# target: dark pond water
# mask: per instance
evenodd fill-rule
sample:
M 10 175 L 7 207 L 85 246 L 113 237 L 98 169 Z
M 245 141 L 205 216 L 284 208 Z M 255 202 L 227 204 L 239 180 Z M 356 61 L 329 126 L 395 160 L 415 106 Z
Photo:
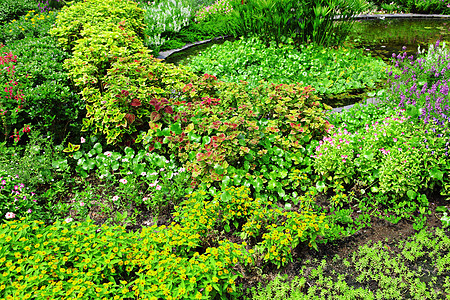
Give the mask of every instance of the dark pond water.
M 450 42 L 450 19 L 388 19 L 364 20 L 355 22 L 352 32 L 349 37 L 350 42 L 371 52 L 374 56 L 378 56 L 389 62 L 392 54 L 393 53 L 398 53 L 402 51 L 402 47 L 405 46 L 408 55 L 416 55 L 419 46 L 423 49 L 428 49 L 428 44 L 437 42 L 437 40 Z

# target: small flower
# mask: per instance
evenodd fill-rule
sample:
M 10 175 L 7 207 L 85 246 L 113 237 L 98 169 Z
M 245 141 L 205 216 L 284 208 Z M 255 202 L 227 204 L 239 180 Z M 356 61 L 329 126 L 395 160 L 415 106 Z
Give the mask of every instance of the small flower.
M 149 198 L 145 197 L 142 199 L 144 203 L 145 202 L 149 200 L 147 199 Z
M 86 142 L 85 138 L 81 137 L 81 143 L 85 143 Z
M 32 211 L 33 210 L 29 209 L 28 208 L 27 213 L 31 213 Z
M 157 185 L 158 181 L 157 179 L 156 181 L 148 185 L 151 187 L 155 187 Z
M 15 218 L 16 215 L 15 214 L 11 212 L 7 212 L 5 215 L 6 220 L 7 219 L 10 219 Z
M 129 175 L 134 174 L 132 173 L 134 172 L 130 171 L 126 173 L 128 174 L 126 175 Z
M 117 195 L 113 197 L 112 200 L 113 201 L 117 201 L 119 198 Z
M 159 185 L 157 185 L 156 188 L 156 190 L 161 190 L 162 187 Z
M 111 157 L 112 155 L 113 154 L 109 151 L 105 152 L 104 155 L 108 156 L 106 157 Z
M 82 201 L 80 203 L 81 208 L 82 207 L 86 204 Z
M 148 175 L 147 174 L 146 172 L 143 172 L 139 175 L 144 176 Z
M 126 158 L 122 159 L 122 162 L 128 162 L 128 160 L 129 159 Z
M 127 184 L 127 180 L 124 178 L 120 179 L 119 182 L 123 184 Z
M 66 223 L 69 223 L 73 221 L 73 218 L 69 217 L 64 220 Z

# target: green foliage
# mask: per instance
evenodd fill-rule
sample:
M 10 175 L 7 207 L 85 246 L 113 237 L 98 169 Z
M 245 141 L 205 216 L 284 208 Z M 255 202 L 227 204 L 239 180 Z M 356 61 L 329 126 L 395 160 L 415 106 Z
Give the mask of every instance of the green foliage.
M 388 240 L 371 243 L 360 247 L 347 257 L 342 258 L 337 255 L 332 258 L 328 258 L 321 260 L 304 261 L 301 269 L 294 278 L 290 279 L 285 276 L 278 276 L 264 287 L 260 283 L 257 289 L 253 288 L 249 291 L 252 296 L 244 299 L 266 300 L 272 299 L 374 299 L 443 299 L 450 291 L 447 271 L 449 266 L 448 251 L 449 247 L 448 231 L 437 228 L 436 230 L 421 231 L 399 243 Z
M 232 232 L 245 240 L 250 246 L 254 246 L 255 252 L 259 259 L 272 263 L 279 268 L 292 260 L 292 250 L 301 243 L 306 243 L 317 250 L 317 243 L 322 243 L 337 238 L 340 233 L 338 228 L 334 228 L 334 224 L 322 214 L 316 212 L 311 208 L 302 204 L 298 212 L 281 209 L 269 202 L 264 202 L 259 198 L 254 199 L 249 196 L 250 190 L 246 186 L 226 188 L 213 196 L 213 200 L 205 191 L 200 190 L 188 195 L 188 199 L 183 202 L 180 207 L 176 207 L 177 212 L 172 215 L 182 226 L 198 228 L 200 234 L 205 237 L 212 236 L 216 228 L 223 228 L 225 232 Z M 197 215 L 199 219 L 194 221 L 193 216 Z
M 108 143 L 117 143 L 123 141 L 136 139 L 137 133 L 146 130 L 154 124 L 167 124 L 173 111 L 172 106 L 173 92 L 181 89 L 194 76 L 183 68 L 177 68 L 172 65 L 165 64 L 151 56 L 146 50 L 127 57 L 120 57 L 111 66 L 103 80 L 108 85 L 100 91 L 95 87 L 85 88 L 82 93 L 87 103 L 87 117 L 83 122 L 83 130 L 91 129 L 91 131 L 104 133 Z M 80 69 L 80 76 L 85 73 Z
M 274 280 L 272 280 L 263 288 L 259 281 L 257 290 L 254 286 L 251 290 L 253 300 L 267 300 L 271 299 L 278 300 L 283 300 L 288 299 L 297 300 L 304 299 L 304 295 L 300 292 L 304 287 L 306 283 L 306 279 L 304 277 L 300 278 L 296 277 L 291 281 L 287 282 L 286 277 L 278 275 Z
M 391 193 L 395 197 L 403 197 L 408 190 L 418 191 L 426 188 L 428 175 L 425 171 L 429 161 L 427 157 L 428 151 L 416 136 L 418 131 L 424 132 L 420 125 L 416 125 L 400 114 L 391 116 L 380 122 L 375 122 L 371 124 L 366 124 L 364 130 L 354 133 L 348 132 L 346 128 L 340 129 L 330 132 L 330 137 L 325 137 L 320 146 L 316 149 L 315 162 L 315 168 L 324 180 L 332 184 L 352 184 L 352 179 L 358 178 L 365 187 L 377 184 L 381 193 Z M 376 187 L 371 188 L 378 191 Z
M 80 2 L 73 5 L 64 7 L 58 15 L 58 19 L 55 27 L 51 30 L 51 34 L 57 38 L 61 46 L 66 50 L 72 50 L 80 39 L 86 39 L 95 38 L 96 34 L 107 34 L 111 29 L 112 24 L 123 26 L 117 26 L 119 30 L 131 30 L 138 38 L 143 38 L 143 10 L 138 7 L 137 4 L 131 1 L 99 0 L 87 0 L 89 1 Z M 113 42 L 108 39 L 119 38 L 116 36 L 111 36 L 107 37 L 103 36 L 103 38 L 107 38 L 104 42 L 111 46 Z M 126 24 L 120 24 L 123 20 L 127 20 Z M 89 28 L 97 29 L 97 31 L 93 31 Z
M 446 1 L 436 0 L 394 0 L 397 4 L 405 8 L 405 10 L 412 13 L 429 14 L 439 14 L 448 15 L 450 12 L 450 7 Z
M 17 175 L 13 175 L 5 174 L 2 169 L 0 172 L 0 212 L 1 220 L 8 219 L 17 218 L 28 215 L 33 213 L 36 208 L 38 208 L 34 195 L 34 193 L 28 192 L 29 188 L 24 185 L 21 178 Z
M 89 141 L 84 143 L 82 148 L 71 155 L 76 163 L 75 172 L 83 178 L 88 179 L 94 178 L 101 184 L 112 187 L 118 182 L 120 182 L 119 187 L 109 189 L 114 192 L 113 201 L 121 202 L 123 206 L 133 203 L 137 206 L 146 206 L 150 210 L 156 211 L 163 206 L 168 203 L 178 204 L 181 200 L 190 190 L 188 183 L 190 179 L 190 175 L 184 168 L 180 168 L 173 162 L 154 152 L 150 153 L 143 150 L 136 151 L 131 148 L 126 147 L 123 152 L 107 151 L 103 152 L 103 148 L 95 137 L 91 137 Z M 69 151 L 68 147 L 63 151 Z
M 21 126 L 24 121 L 21 112 L 24 105 L 24 96 L 21 83 L 18 82 L 18 77 L 15 70 L 17 62 L 17 57 L 11 52 L 3 52 L 0 58 L 0 105 L 0 117 L 2 129 L 3 141 L 8 141 L 10 137 L 17 143 L 20 139 L 21 133 L 26 131 L 18 132 L 17 126 Z M 9 135 L 12 130 L 15 130 L 12 136 Z M 0 45 L 0 49 L 4 50 L 3 45 Z
M 247 36 L 256 35 L 268 41 L 274 40 L 278 43 L 284 39 L 292 37 L 300 44 L 311 42 L 321 45 L 327 45 L 337 43 L 345 36 L 351 26 L 351 23 L 345 22 L 333 22 L 336 15 L 340 15 L 342 21 L 351 21 L 353 16 L 364 10 L 366 6 L 366 2 L 361 0 L 353 1 L 338 1 L 330 0 L 312 1 L 308 0 L 300 1 L 284 0 L 280 1 L 250 0 L 242 2 L 241 0 L 234 0 L 230 2 L 233 8 L 229 15 L 229 26 L 239 35 Z
M 1 205 L 3 218 L 5 214 L 3 210 L 15 213 L 17 217 L 22 216 L 28 216 L 32 219 L 44 219 L 48 218 L 48 211 L 46 211 L 46 205 L 47 199 L 42 200 L 40 190 L 43 184 L 53 183 L 54 186 L 62 179 L 65 185 L 68 185 L 70 175 L 68 162 L 66 157 L 61 154 L 61 146 L 54 146 L 50 137 L 43 136 L 37 129 L 33 128 L 30 134 L 30 139 L 25 147 L 20 146 L 12 147 L 6 147 L 4 143 L 0 145 L 2 156 L 0 160 L 0 174 L 5 178 L 6 182 L 15 182 L 14 186 L 21 186 L 20 195 L 12 195 L 10 189 L 5 197 L 10 199 L 7 203 Z M 2 193 L 7 191 L 7 189 L 2 189 Z
M 232 82 L 247 81 L 251 87 L 257 86 L 262 79 L 272 83 L 282 83 L 289 84 L 299 82 L 312 86 L 321 94 L 338 94 L 351 90 L 372 87 L 385 78 L 384 71 L 388 66 L 382 61 L 363 54 L 362 49 L 349 49 L 345 48 L 329 49 L 314 45 L 302 46 L 300 51 L 295 50 L 292 44 L 283 45 L 271 43 L 269 47 L 256 38 L 252 38 L 216 45 L 201 53 L 197 56 L 189 59 L 186 63 L 193 71 L 200 74 L 207 73 L 217 76 L 221 80 Z
M 204 7 L 197 11 L 195 15 L 195 22 L 205 22 L 211 19 L 215 19 L 216 15 L 226 15 L 231 12 L 232 8 L 229 1 L 227 0 L 217 0 L 217 1 L 212 4 L 212 5 Z
M 17 56 L 17 61 L 15 69 L 15 74 L 21 84 L 21 88 L 25 97 L 25 105 L 21 112 L 22 116 L 26 122 L 30 122 L 41 130 L 45 130 L 50 134 L 55 136 L 57 142 L 61 142 L 63 137 L 66 135 L 69 128 L 74 128 L 79 130 L 80 126 L 75 121 L 79 118 L 80 112 L 84 111 L 84 105 L 79 96 L 75 93 L 63 68 L 63 61 L 69 57 L 67 53 L 64 52 L 57 47 L 53 38 L 49 36 L 39 38 L 29 37 L 18 41 L 9 45 L 8 48 L 13 54 Z
M 37 38 L 47 36 L 50 29 L 55 22 L 57 13 L 51 11 L 47 13 L 43 13 L 30 11 L 26 14 L 17 19 L 12 20 L 0 27 L 2 34 L 0 37 L 0 42 L 5 44 L 8 46 L 13 43 L 17 42 L 19 40 L 27 38 Z
M 390 115 L 394 114 L 394 110 L 390 107 L 386 107 L 381 104 L 376 105 L 371 103 L 366 105 L 362 105 L 359 103 L 357 103 L 349 109 L 346 109 L 341 112 L 337 113 L 331 113 L 327 116 L 327 120 L 335 127 L 344 127 L 350 132 L 358 132 L 364 129 L 365 125 L 378 121 L 382 121 L 386 117 Z
M 166 65 L 153 58 L 143 46 L 139 36 L 141 30 L 142 10 L 133 4 L 127 5 L 125 0 L 116 8 L 112 3 L 101 1 L 87 1 L 64 9 L 61 13 L 56 26 L 51 32 L 64 46 L 73 49 L 73 57 L 64 62 L 76 85 L 82 89 L 82 95 L 87 105 L 87 117 L 83 122 L 83 130 L 105 133 L 108 143 L 117 143 L 122 141 L 124 134 L 135 134 L 140 125 L 146 127 L 148 122 L 154 118 L 160 119 L 159 110 L 168 106 L 167 99 L 173 90 L 182 80 L 186 81 L 191 75 L 181 69 Z M 92 9 L 97 12 L 98 19 L 89 17 L 89 22 L 84 22 L 87 17 L 86 12 Z M 126 136 L 128 143 L 134 136 Z M 150 110 L 152 103 L 156 110 Z M 99 21 L 102 15 L 106 20 Z M 75 24 L 82 24 L 81 29 Z
M 160 50 L 178 49 L 184 46 L 188 43 L 196 42 L 214 38 L 227 35 L 228 33 L 226 26 L 227 22 L 226 18 L 215 18 L 214 20 L 204 21 L 200 23 L 191 22 L 187 27 L 182 28 L 179 32 L 175 33 L 171 32 L 165 32 L 161 35 L 165 42 L 161 45 Z
M 25 14 L 29 11 L 34 10 L 39 10 L 38 6 L 36 1 L 22 0 L 2 0 L 0 7 L 0 26 L 14 19 L 16 19 Z M 2 34 L 3 36 L 3 31 Z
M 99 227 L 88 221 L 81 223 L 71 223 L 70 219 L 47 226 L 41 221 L 22 221 L 11 221 L 0 227 L 0 239 L 3 246 L 0 250 L 0 270 L 3 275 L 0 281 L 0 296 L 4 297 L 11 296 L 18 299 L 27 299 L 33 296 L 37 298 L 74 296 L 89 298 L 128 298 L 143 297 L 156 299 L 169 296 L 180 299 L 200 299 L 223 295 L 238 296 L 235 279 L 240 276 L 232 272 L 234 266 L 248 264 L 247 260 L 252 258 L 242 245 L 223 240 L 213 247 L 204 246 L 205 251 L 200 254 L 195 249 L 203 244 L 195 227 L 183 227 L 174 223 L 167 227 L 154 226 L 145 228 L 139 233 L 130 232 L 119 226 L 110 227 L 106 226 Z
M 310 139 L 320 136 L 328 126 L 322 114 L 323 107 L 314 95 L 309 87 L 303 87 L 299 85 L 278 85 L 262 86 L 250 92 L 245 92 L 243 84 L 225 84 L 217 81 L 215 77 L 206 74 L 199 82 L 186 85 L 183 89 L 184 97 L 191 97 L 192 100 L 183 104 L 176 109 L 177 113 L 173 115 L 173 121 L 170 126 L 164 127 L 160 124 L 151 124 L 148 132 L 141 137 L 145 143 L 151 143 L 150 147 L 155 147 L 155 140 L 164 138 L 163 142 L 168 143 L 168 147 L 192 173 L 193 177 L 203 182 L 208 182 L 222 180 L 224 176 L 235 177 L 234 170 L 243 166 L 248 173 L 250 169 L 250 164 L 254 165 L 255 158 L 266 155 L 268 148 L 279 148 L 278 152 L 292 149 L 301 149 Z M 211 98 L 214 93 L 221 98 Z

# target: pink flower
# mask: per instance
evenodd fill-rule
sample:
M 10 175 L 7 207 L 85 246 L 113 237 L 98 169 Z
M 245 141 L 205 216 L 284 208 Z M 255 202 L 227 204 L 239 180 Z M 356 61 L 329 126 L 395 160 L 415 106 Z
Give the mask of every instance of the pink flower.
M 111 157 L 112 155 L 113 154 L 109 151 L 108 151 L 104 153 L 107 157 Z
M 31 213 L 32 211 L 33 210 L 29 209 L 28 208 L 27 213 Z
M 73 218 L 69 217 L 64 220 L 66 223 L 71 223 L 69 222 L 73 221 Z
M 127 184 L 127 180 L 124 178 L 120 179 L 119 182 L 123 184 Z
M 156 190 L 161 190 L 162 187 L 159 185 L 157 187 L 156 185 Z
M 15 218 L 16 215 L 15 214 L 11 212 L 7 212 L 5 215 L 6 220 L 7 219 L 10 219 Z
M 155 187 L 157 185 L 158 181 L 157 180 L 153 183 L 149 184 L 150 187 Z
M 81 201 L 80 204 L 81 208 L 82 207 L 86 204 L 85 203 Z
M 85 138 L 81 137 L 81 143 L 85 143 L 86 142 Z
M 149 199 L 146 197 L 144 197 L 143 200 L 145 202 Z
M 148 174 L 145 172 L 143 172 L 142 171 L 141 176 L 146 176 Z
M 112 198 L 113 201 L 117 201 L 119 198 L 117 195 Z

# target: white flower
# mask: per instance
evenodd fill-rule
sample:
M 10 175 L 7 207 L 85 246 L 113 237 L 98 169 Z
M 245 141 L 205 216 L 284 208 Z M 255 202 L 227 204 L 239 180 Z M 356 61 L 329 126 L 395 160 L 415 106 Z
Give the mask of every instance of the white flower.
M 15 214 L 11 212 L 7 212 L 5 216 L 6 219 L 10 219 L 15 218 L 16 215 Z
M 111 157 L 112 155 L 113 154 L 109 151 L 105 152 L 104 155 L 108 156 L 106 157 Z
M 117 201 L 119 198 L 117 195 L 112 198 L 113 201 Z
M 144 176 L 148 175 L 147 174 L 146 172 L 143 172 L 139 175 Z
M 69 222 L 73 221 L 73 218 L 69 217 L 64 220 L 66 223 L 71 223 Z

